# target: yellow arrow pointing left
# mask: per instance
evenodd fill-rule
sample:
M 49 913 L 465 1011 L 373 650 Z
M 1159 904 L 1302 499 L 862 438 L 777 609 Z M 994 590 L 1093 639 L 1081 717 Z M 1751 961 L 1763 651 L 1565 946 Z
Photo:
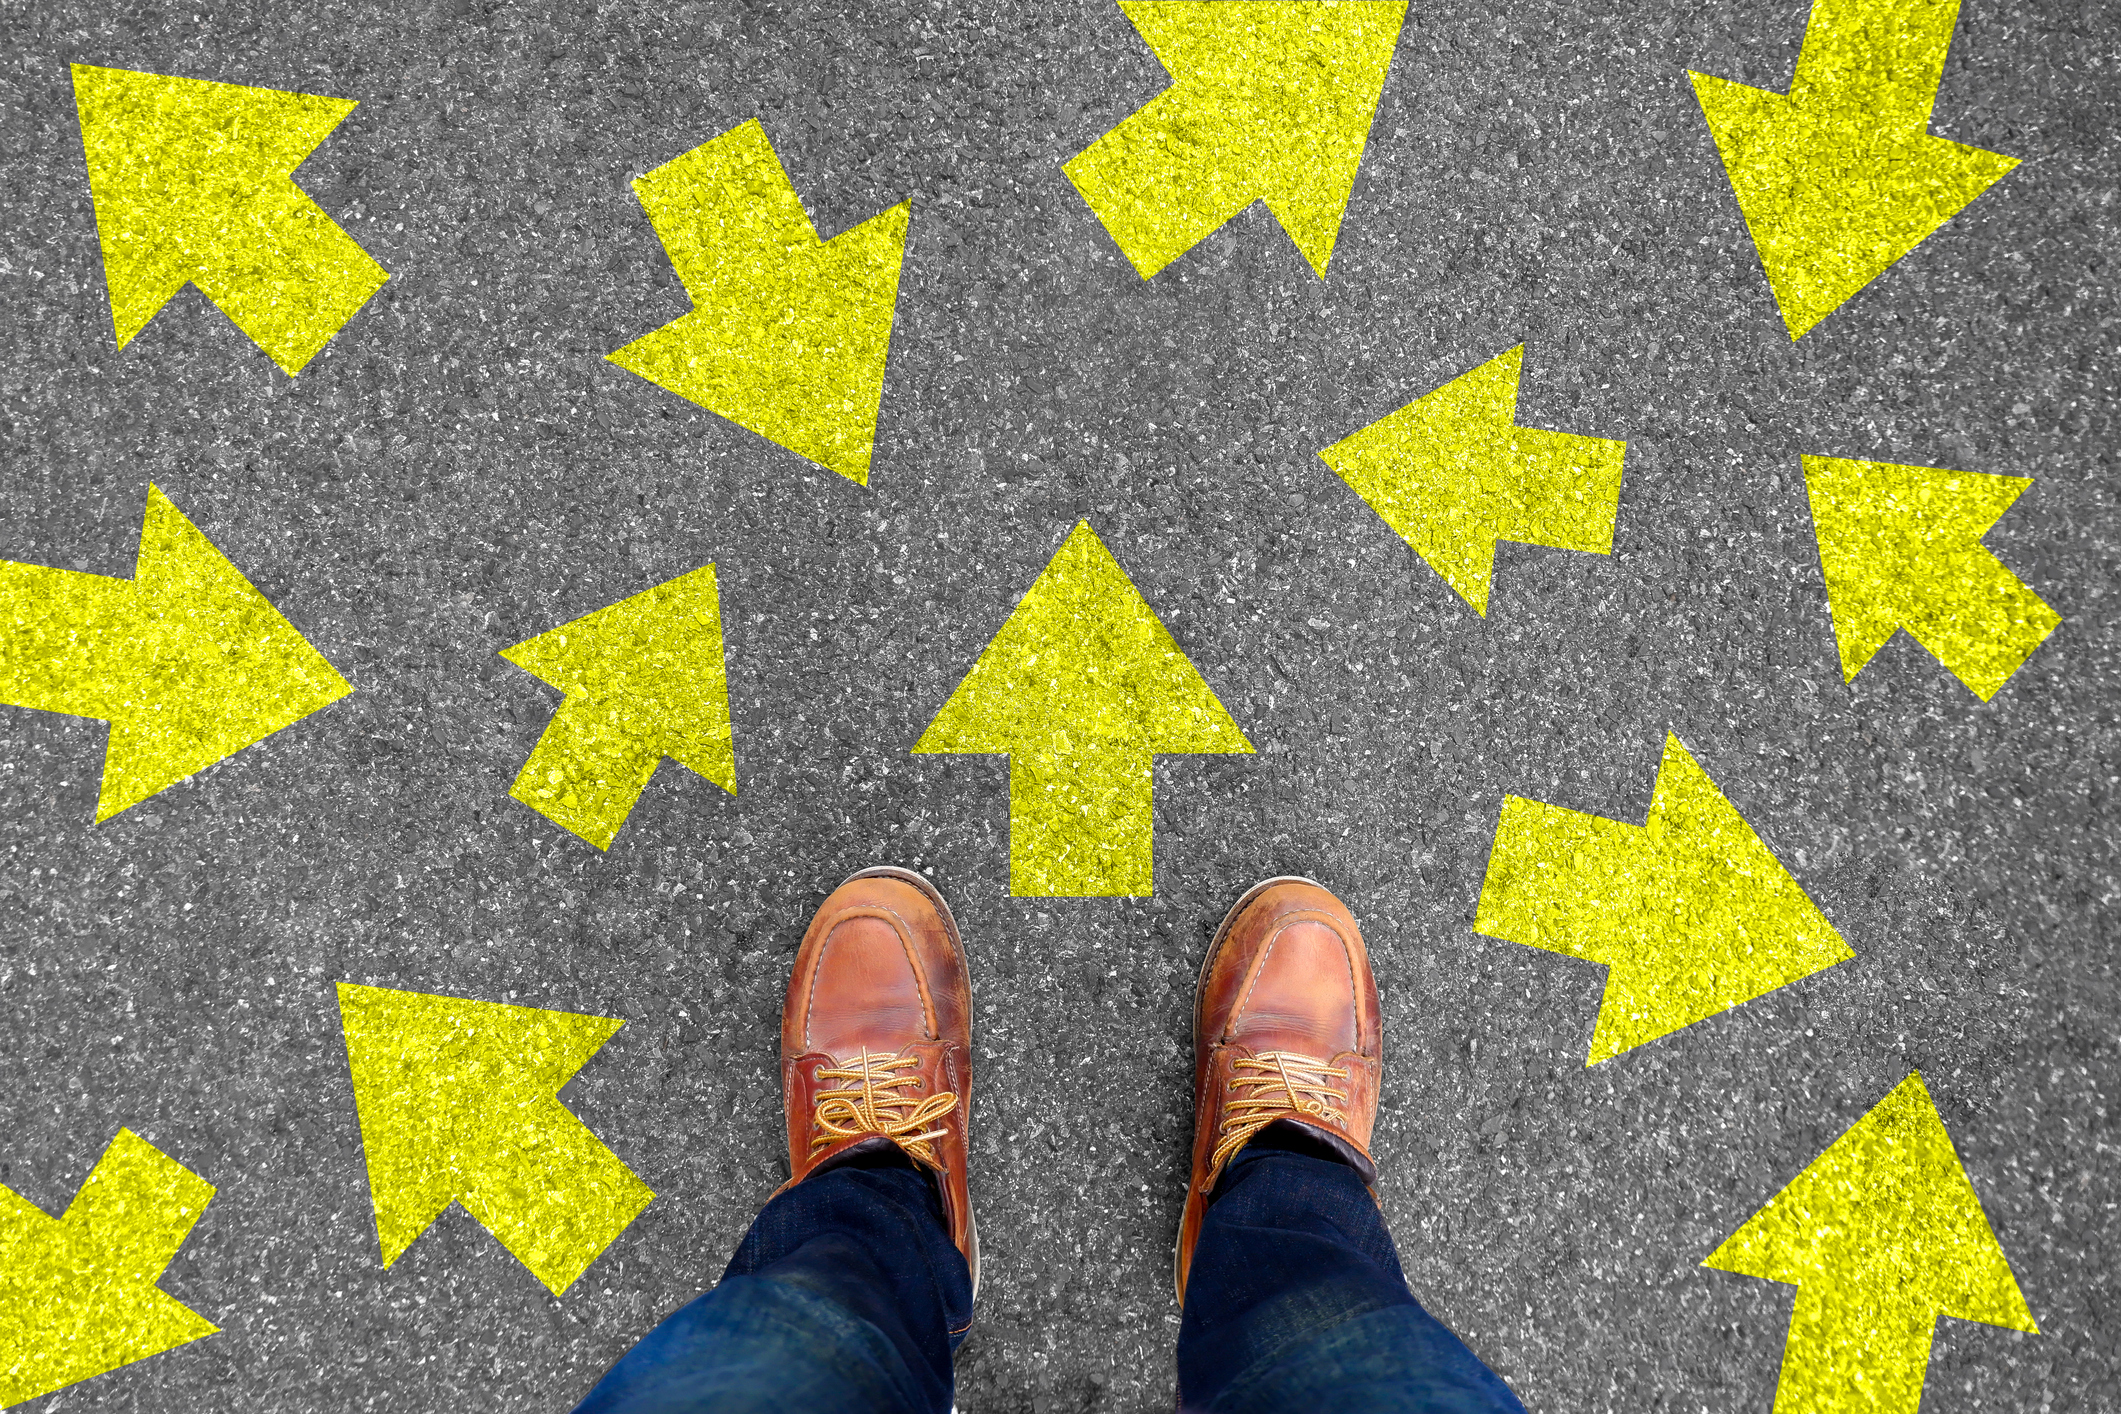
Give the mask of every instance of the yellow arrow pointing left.
M 217 1327 L 158 1288 L 157 1282 L 214 1195 L 214 1187 L 129 1130 L 121 1128 L 60 1219 L 53 1219 L 8 1189 L 0 1186 L 0 1408 L 16 1404 L 217 1332 Z
M 652 1200 L 654 1193 L 556 1097 L 571 1078 L 624 1023 L 609 1018 L 340 983 L 337 989 L 383 1264 L 388 1269 L 452 1202 L 460 1204 L 557 1296 L 565 1291 Z
M 1143 279 L 1153 276 L 1256 201 L 1264 201 L 1320 278 L 1324 277 L 1360 164 L 1407 7 L 1403 0 L 1260 0 L 1236 5 L 1214 0 L 1121 0 L 1120 7 L 1173 78 L 1173 84 L 1066 164 L 1065 172 Z
M 134 580 L 0 561 L 0 702 L 111 721 L 97 817 L 100 822 L 352 692 L 350 685 L 160 491 L 150 487 Z
M 122 349 L 186 282 L 193 283 L 290 375 L 298 373 L 388 279 L 387 273 L 294 183 L 292 173 L 358 104 L 349 100 L 76 64 L 72 68 L 80 126 L 105 266 L 117 344 Z
M 1790 90 L 1787 96 L 1693 72 L 1693 86 L 1792 340 L 1799 338 L 1905 255 L 2016 165 L 2016 159 L 1933 136 L 1927 131 L 1956 22 L 1959 0 L 1815 0 Z
M 665 755 L 736 795 L 737 789 L 717 588 L 712 564 L 502 650 L 503 657 L 566 694 L 564 700 L 513 785 L 511 795 L 602 850 L 609 846 Z
M 1937 1319 L 1946 1315 L 2037 1335 L 2036 1324 L 1921 1076 L 1913 1072 L 1705 1260 L 1703 1266 L 1798 1286 L 1774 1408 L 1777 1414 L 1917 1414 Z
M 1679 741 L 1669 734 L 1647 818 L 1640 827 L 1513 796 L 1505 798 L 1473 926 L 1481 934 L 1606 965 L 1606 988 L 1586 1063 L 1590 1066 L 1855 956 L 1845 942 Z
M 1372 507 L 1478 613 L 1485 616 L 1498 540 L 1602 554 L 1611 553 L 1626 442 L 1515 426 L 1522 348 L 1520 344 L 1319 452 L 1318 456 Z

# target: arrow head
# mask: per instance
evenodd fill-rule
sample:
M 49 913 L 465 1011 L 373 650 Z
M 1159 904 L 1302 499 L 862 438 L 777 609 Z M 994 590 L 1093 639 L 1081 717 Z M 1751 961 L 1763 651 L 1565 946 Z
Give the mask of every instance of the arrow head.
M 820 241 L 760 124 L 753 119 L 635 180 L 635 190 L 695 305 L 693 312 L 613 352 L 610 361 L 849 479 L 867 485 L 911 204 L 901 203 L 828 241 Z
M 75 64 L 71 72 L 118 346 L 122 349 L 187 281 L 198 287 L 290 375 L 299 372 L 388 278 L 387 273 L 295 185 L 292 172 L 358 104 L 342 99 Z
M 151 486 L 124 633 L 115 637 L 105 672 L 113 711 L 97 817 L 101 822 L 206 767 L 292 724 L 352 691 L 350 685 L 162 493 Z
M 212 1186 L 129 1130 L 119 1131 L 61 1218 L 53 1219 L 5 1188 L 0 1188 L 0 1408 L 16 1404 L 208 1335 L 219 1329 L 155 1285 L 216 1192 Z
M 1121 8 L 1174 79 L 1172 85 L 1065 165 L 1065 172 L 1144 280 L 1154 275 L 1256 201 L 1264 200 L 1319 277 L 1323 279 L 1352 190 L 1407 6 L 1400 0 L 1361 0 L 1357 3 L 1196 3 L 1192 0 L 1122 1 Z
M 558 1092 L 623 1024 L 615 1019 L 340 983 L 337 989 L 383 1264 L 387 1269 L 452 1202 L 460 1203 L 557 1296 L 565 1291 L 653 1198 L 653 1193 L 557 1099 Z

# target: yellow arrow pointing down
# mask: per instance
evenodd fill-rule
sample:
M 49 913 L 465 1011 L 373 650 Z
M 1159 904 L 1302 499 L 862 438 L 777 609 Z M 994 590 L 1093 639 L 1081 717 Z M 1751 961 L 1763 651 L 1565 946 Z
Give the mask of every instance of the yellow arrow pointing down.
M 1917 1414 L 1936 1323 L 1940 1314 L 2038 1334 L 2033 1318 L 1920 1074 L 1912 1073 L 1706 1259 L 1703 1266 L 1798 1286 L 1774 1408 L 1777 1414 Z
M 1514 796 L 1505 798 L 1473 926 L 1481 934 L 1607 965 L 1606 989 L 1586 1063 L 1591 1066 L 1854 956 L 1844 941 L 1678 740 L 1669 734 L 1645 824 L 1634 826 Z
M 828 241 L 821 240 L 759 123 L 754 119 L 635 179 L 634 189 L 695 306 L 692 312 L 612 353 L 608 360 L 859 484 L 867 485 L 912 204 L 904 201 Z
M 563 702 L 514 783 L 511 795 L 602 850 L 608 848 L 666 755 L 735 795 L 737 790 L 717 586 L 712 564 L 503 650 L 501 656 L 566 694 Z
M 556 1296 L 564 1292 L 655 1196 L 556 1096 L 624 1022 L 608 1018 L 340 983 L 337 990 L 384 1268 L 389 1268 L 453 1201 L 462 1205 Z
M 96 820 L 100 822 L 352 692 L 350 685 L 157 488 L 150 487 L 134 580 L 0 561 L 0 702 L 111 721 Z
M 1933 136 L 1927 131 L 1956 22 L 1959 0 L 1815 0 L 1790 91 L 1784 95 L 1693 72 L 1692 83 L 1793 342 L 1862 289 L 2018 164 L 2016 159 Z
M 215 1188 L 129 1130 L 120 1129 L 60 1219 L 53 1219 L 6 1188 L 0 1186 L 0 1407 L 10 1406 L 217 1332 L 218 1328 L 155 1285 L 214 1195 Z
M 1121 896 L 1153 893 L 1153 758 L 1159 753 L 1250 753 L 1253 748 L 1086 521 L 1080 522 L 922 735 L 913 752 L 1010 755 L 1010 890 L 1017 896 Z
M 348 100 L 76 64 L 71 71 L 118 345 L 122 349 L 187 282 L 193 283 L 290 375 L 298 373 L 389 278 L 384 270 L 293 183 L 292 172 L 358 104 Z
M 1066 164 L 1065 172 L 1143 279 L 1150 278 L 1256 201 L 1265 202 L 1320 278 L 1326 273 L 1407 7 L 1403 0 L 1356 0 L 1352 3 L 1196 3 L 1192 0 L 1122 1 L 1120 7 L 1173 78 L 1173 84 Z
M 2031 479 L 1805 455 L 1802 461 L 1845 681 L 1853 678 L 1898 631 L 1904 628 L 1982 700 L 1988 702 L 2060 622 L 2060 616 L 1983 547 L 1980 540 L 2031 483 Z
M 1372 507 L 1479 615 L 1486 613 L 1498 540 L 1602 554 L 1611 553 L 1626 442 L 1519 427 L 1514 423 L 1523 348 L 1520 344 L 1318 453 L 1319 457 Z

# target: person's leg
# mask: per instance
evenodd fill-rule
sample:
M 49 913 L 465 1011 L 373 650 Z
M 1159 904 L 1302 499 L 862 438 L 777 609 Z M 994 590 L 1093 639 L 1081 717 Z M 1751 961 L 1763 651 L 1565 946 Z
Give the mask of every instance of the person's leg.
M 1248 892 L 1226 918 L 1209 952 L 1196 1002 L 1196 1135 L 1194 1165 L 1176 1261 L 1182 1320 L 1177 1358 L 1181 1408 L 1226 1413 L 1314 1408 L 1418 1414 L 1523 1414 L 1520 1402 L 1458 1339 L 1418 1305 L 1407 1286 L 1374 1195 L 1375 1169 L 1368 1150 L 1382 1073 L 1381 1016 L 1360 930 L 1339 900 L 1308 880 L 1271 880 Z
M 902 870 L 857 874 L 825 901 L 798 951 L 783 1018 L 782 1063 L 792 1179 L 759 1214 L 717 1286 L 668 1317 L 611 1369 L 578 1407 L 578 1414 L 659 1414 L 875 1411 L 946 1414 L 953 1399 L 952 1355 L 970 1321 L 978 1261 L 964 1179 L 970 1077 L 969 986 L 955 923 L 930 884 Z

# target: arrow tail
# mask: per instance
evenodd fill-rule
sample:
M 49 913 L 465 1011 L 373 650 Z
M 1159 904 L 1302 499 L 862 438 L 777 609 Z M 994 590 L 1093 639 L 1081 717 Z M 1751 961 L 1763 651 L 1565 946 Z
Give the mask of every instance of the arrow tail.
M 119 655 L 112 650 L 133 617 L 134 584 L 128 580 L 13 562 L 0 562 L 0 702 L 35 709 L 110 720 L 124 710 L 127 682 L 112 668 Z
M 1861 104 L 1871 122 L 1887 128 L 1927 129 L 1955 28 L 1959 0 L 1815 0 L 1788 97 L 1799 104 Z
M 250 262 L 220 264 L 193 272 L 193 281 L 234 324 L 291 376 L 300 372 L 388 280 L 387 271 L 289 179 L 269 198 L 254 198 L 243 215 L 251 229 L 244 246 Z
M 512 787 L 511 796 L 602 850 L 607 850 L 660 764 L 661 748 L 614 734 L 600 718 L 608 711 L 587 698 L 568 697 L 554 715 Z
M 458 1201 L 555 1295 L 563 1294 L 653 1199 L 653 1192 L 582 1121 L 554 1098 L 540 1105 L 534 1117 L 525 1114 L 507 1140 L 507 1154 L 499 1155 L 475 1186 Z
M 1813 1281 L 1799 1287 L 1789 1329 L 1774 1409 L 1777 1414 L 1918 1414 L 1936 1322 L 1934 1309 L 1893 1302 L 1889 1299 L 1864 1300 L 1842 1290 L 1829 1281 Z
M 1992 698 L 2060 623 L 2060 616 L 1986 549 L 1975 544 L 1947 557 L 1940 567 L 1938 581 L 1954 586 L 1954 593 L 1926 598 L 1905 625 L 1910 634 L 1984 702 Z
M 1011 757 L 1010 844 L 1011 892 L 1016 896 L 1087 897 L 1146 896 L 1153 892 L 1153 757 L 1149 752 L 1117 751 L 1105 756 L 1071 758 L 1027 750 Z

